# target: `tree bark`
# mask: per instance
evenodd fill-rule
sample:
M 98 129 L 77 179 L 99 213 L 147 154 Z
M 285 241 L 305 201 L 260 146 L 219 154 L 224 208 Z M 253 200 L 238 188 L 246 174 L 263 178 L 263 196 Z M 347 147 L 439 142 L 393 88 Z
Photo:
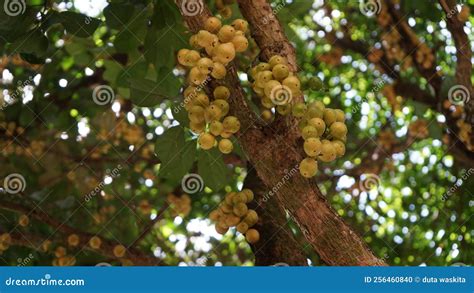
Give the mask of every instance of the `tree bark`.
M 231 113 L 240 119 L 242 126 L 238 139 L 250 161 L 254 166 L 259 177 L 269 190 L 273 191 L 266 201 L 275 201 L 281 210 L 285 210 L 292 215 L 308 241 L 318 253 L 323 261 L 330 265 L 366 266 L 371 265 L 385 265 L 384 261 L 377 258 L 357 234 L 336 214 L 320 191 L 315 182 L 304 178 L 297 172 L 293 172 L 304 157 L 301 140 L 297 128 L 295 119 L 288 118 L 275 129 L 261 126 L 247 104 L 247 100 L 236 73 L 236 66 L 232 63 L 228 68 L 227 76 L 224 83 L 232 92 L 230 101 Z M 277 20 L 271 25 L 259 28 L 254 23 L 254 17 L 259 17 L 273 15 L 270 5 L 262 0 L 239 1 L 243 13 L 252 26 L 252 30 L 265 29 L 265 33 L 271 36 L 276 32 L 275 38 L 283 39 L 283 31 Z M 183 18 L 192 31 L 196 32 L 202 28 L 204 22 L 211 14 L 209 8 L 205 7 L 197 16 L 188 16 L 182 11 Z M 296 60 L 293 52 L 279 52 L 290 60 Z M 183 0 L 178 0 L 178 6 L 181 10 Z M 286 47 L 290 50 L 288 46 L 283 45 L 282 50 Z M 284 43 L 289 44 L 286 38 Z

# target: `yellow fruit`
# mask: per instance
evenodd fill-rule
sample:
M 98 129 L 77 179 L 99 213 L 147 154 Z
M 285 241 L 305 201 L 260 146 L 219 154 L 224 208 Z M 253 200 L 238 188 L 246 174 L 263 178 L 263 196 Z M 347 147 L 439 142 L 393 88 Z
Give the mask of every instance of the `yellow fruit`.
M 187 49 L 180 49 L 178 52 L 177 57 L 179 64 L 180 64 L 184 66 L 185 66 L 185 58 L 187 54 L 190 51 Z
M 249 209 L 246 216 L 245 215 L 244 221 L 249 225 L 247 226 L 251 227 L 257 223 L 258 221 L 258 215 L 255 210 Z
M 213 62 L 211 59 L 207 58 L 200 58 L 196 65 L 199 70 L 202 74 L 209 74 L 213 66 Z
M 198 40 L 198 36 L 196 35 L 194 35 L 190 37 L 189 42 L 190 46 L 196 49 L 200 49 L 202 48 L 199 44 Z
M 271 70 L 271 68 L 270 64 L 263 62 L 260 63 L 255 67 L 257 71 L 257 73 L 259 72 Z
M 240 221 L 240 218 L 238 216 L 234 215 L 227 215 L 225 219 L 225 223 L 230 227 L 236 226 Z
M 309 138 L 304 142 L 304 150 L 307 155 L 311 157 L 315 157 L 318 156 L 321 151 L 322 144 L 320 140 L 317 138 L 311 138 L 313 137 Z
M 308 125 L 313 126 L 318 132 L 318 136 L 322 136 L 324 133 L 326 129 L 326 125 L 324 121 L 322 119 L 318 118 L 313 118 L 308 121 Z
M 333 109 L 329 109 L 327 107 L 324 111 L 324 120 L 326 124 L 328 127 L 332 125 L 336 120 L 337 118 L 336 113 Z
M 238 132 L 240 129 L 240 123 L 238 119 L 236 117 L 232 116 L 228 116 L 223 120 L 223 124 L 225 131 L 228 131 L 234 133 Z
M 281 81 L 285 79 L 289 76 L 290 72 L 288 66 L 284 64 L 278 64 L 274 66 L 272 70 L 273 76 L 276 79 L 280 81 Z
M 316 160 L 312 158 L 304 158 L 300 163 L 299 167 L 300 173 L 303 177 L 308 178 L 315 176 L 318 170 L 318 165 Z
M 222 63 L 216 62 L 214 62 L 213 69 L 210 75 L 216 79 L 221 79 L 225 78 L 227 72 L 225 67 Z
M 230 6 L 224 6 L 224 8 L 219 10 L 219 14 L 225 19 L 227 19 L 231 17 L 232 15 L 232 10 Z
M 237 19 L 232 22 L 232 25 L 235 29 L 244 33 L 246 33 L 248 29 L 248 22 L 242 19 Z
M 208 31 L 204 30 L 200 30 L 197 34 L 196 36 L 199 46 L 204 47 L 204 48 L 210 46 L 215 39 L 213 34 Z
M 344 138 L 347 134 L 348 130 L 346 126 L 343 122 L 334 122 L 330 127 L 329 132 L 330 130 L 330 135 L 335 138 L 338 139 Z
M 207 79 L 207 75 L 202 73 L 197 67 L 194 67 L 190 70 L 188 78 L 190 83 L 192 83 L 196 85 L 200 85 L 201 84 Z
M 205 131 L 206 123 L 204 121 L 200 122 L 196 122 L 190 121 L 189 127 L 193 133 L 200 134 Z
M 246 198 L 246 202 L 248 203 L 252 201 L 254 198 L 254 194 L 252 190 L 246 188 L 241 191 L 242 194 L 245 194 Z
M 284 105 L 278 105 L 276 108 L 277 112 L 281 115 L 285 116 L 291 113 L 291 104 L 288 104 Z
M 248 224 L 244 222 L 239 223 L 236 227 L 237 231 L 243 234 L 245 234 L 249 228 Z
M 288 64 L 288 62 L 286 58 L 279 55 L 275 55 L 270 58 L 268 64 L 269 62 L 270 67 L 274 68 L 273 67 L 279 64 Z
M 70 236 L 69 234 L 67 241 L 68 239 L 68 244 L 73 247 L 78 245 L 80 240 L 78 235 L 76 234 L 71 234 Z
M 205 121 L 209 123 L 213 121 L 219 121 L 222 116 L 222 112 L 221 108 L 218 105 L 212 104 L 206 108 L 204 113 Z
M 335 109 L 336 119 L 337 122 L 344 122 L 345 120 L 345 115 L 344 111 L 343 111 L 339 109 Z
M 231 42 L 234 46 L 236 52 L 242 52 L 246 51 L 249 45 L 248 40 L 245 36 L 243 36 L 235 35 Z
M 304 127 L 301 132 L 302 134 L 303 139 L 307 140 L 308 139 L 312 137 L 314 138 L 318 138 L 319 137 L 318 130 L 314 127 L 310 125 L 308 125 Z
M 95 249 L 99 249 L 102 243 L 101 239 L 97 236 L 93 236 L 89 241 L 89 244 L 91 248 Z
M 227 139 L 223 139 L 219 142 L 218 146 L 219 150 L 224 154 L 228 154 L 231 153 L 233 149 L 233 145 L 231 140 Z
M 57 247 L 54 254 L 55 254 L 56 258 L 60 258 L 65 256 L 67 252 L 65 248 L 61 246 Z
M 262 119 L 266 121 L 270 121 L 273 117 L 273 115 L 271 111 L 269 110 L 263 110 L 261 113 Z
M 217 233 L 222 234 L 220 235 L 224 235 L 229 229 L 229 227 L 225 227 L 222 225 L 216 225 L 215 228 Z
M 206 30 L 212 33 L 216 33 L 220 30 L 222 25 L 220 20 L 218 18 L 214 17 L 210 17 L 205 21 L 204 26 L 205 30 Z
M 221 109 L 221 117 L 225 117 L 228 113 L 230 108 L 229 107 L 229 103 L 227 101 L 219 99 L 217 99 L 211 104 L 216 105 Z
M 331 143 L 323 143 L 321 147 L 321 152 L 318 157 L 318 159 L 324 162 L 330 162 L 336 159 L 336 151 Z
M 214 147 L 215 143 L 215 137 L 212 135 L 208 133 L 202 133 L 199 137 L 198 142 L 201 148 L 205 150 L 208 150 Z
M 228 64 L 230 62 L 235 58 L 236 54 L 236 52 L 233 44 L 231 43 L 223 43 L 219 45 L 218 45 L 214 51 L 215 56 L 218 62 L 220 62 L 224 64 Z
M 189 111 L 188 114 L 188 116 L 191 122 L 198 123 L 200 123 L 204 121 L 204 115 L 205 111 L 203 107 L 199 106 L 192 106 Z
M 234 195 L 232 198 L 232 204 L 236 205 L 240 203 L 246 203 L 247 201 L 247 197 L 244 193 L 240 192 L 239 192 L 235 194 Z
M 259 241 L 260 237 L 260 236 L 259 232 L 255 229 L 249 229 L 245 234 L 247 242 L 250 242 L 248 243 L 253 244 Z
M 217 99 L 228 100 L 228 99 L 230 96 L 230 92 L 228 88 L 224 86 L 219 86 L 215 88 L 213 94 L 214 98 Z
M 233 211 L 234 214 L 239 217 L 242 217 L 246 215 L 248 211 L 248 208 L 246 204 L 244 203 L 239 203 L 234 206 Z
M 218 221 L 221 215 L 220 214 L 217 210 L 213 210 L 209 215 L 209 219 L 213 221 Z
M 195 66 L 197 62 L 201 59 L 200 53 L 194 50 L 189 50 L 184 57 L 184 65 L 190 67 Z
M 217 35 L 220 41 L 223 43 L 231 42 L 235 35 L 235 28 L 229 25 L 225 25 L 218 31 Z
M 120 258 L 124 256 L 126 252 L 126 248 L 122 245 L 117 245 L 113 248 L 113 252 L 114 256 Z
M 272 92 L 277 88 L 281 87 L 281 83 L 279 81 L 275 80 L 271 80 L 267 82 L 264 87 L 264 92 L 265 96 L 270 97 L 271 97 Z
M 28 216 L 23 214 L 24 215 L 20 215 L 19 220 L 18 222 L 20 226 L 25 227 L 29 225 L 29 220 Z
M 209 128 L 209 132 L 214 136 L 219 136 L 222 132 L 224 128 L 221 122 L 217 121 L 213 121 L 212 123 L 211 121 Z
M 289 87 L 290 89 L 295 91 L 299 91 L 301 86 L 300 80 L 295 76 L 289 76 L 282 81 L 282 85 Z
M 332 142 L 332 144 L 335 150 L 337 158 L 338 157 L 342 157 L 345 153 L 345 145 L 342 141 L 336 140 Z

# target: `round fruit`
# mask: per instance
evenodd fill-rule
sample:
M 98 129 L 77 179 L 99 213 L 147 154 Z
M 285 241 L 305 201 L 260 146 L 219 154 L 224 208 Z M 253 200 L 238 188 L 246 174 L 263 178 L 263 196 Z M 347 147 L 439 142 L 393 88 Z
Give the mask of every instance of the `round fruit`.
M 209 219 L 213 221 L 218 221 L 221 215 L 220 214 L 218 210 L 213 210 L 209 215 Z
M 272 119 L 273 115 L 271 111 L 269 110 L 263 110 L 261 113 L 261 115 L 262 119 L 266 121 L 270 121 Z
M 185 56 L 184 57 L 184 65 L 190 67 L 195 66 L 197 62 L 201 59 L 200 53 L 194 50 L 189 50 Z
M 212 104 L 206 108 L 204 113 L 205 121 L 209 123 L 213 121 L 220 120 L 222 116 L 222 112 L 221 108 L 218 105 Z
M 212 123 L 211 121 L 209 128 L 209 132 L 214 136 L 219 136 L 222 132 L 224 128 L 221 122 L 217 121 L 213 121 Z
M 322 144 L 320 140 L 317 138 L 316 138 L 310 137 L 312 138 L 308 138 L 304 143 L 304 150 L 307 155 L 311 157 L 316 157 L 321 151 Z
M 25 227 L 29 225 L 29 220 L 28 216 L 23 214 L 19 217 L 19 221 L 18 222 L 20 226 Z
M 271 68 L 270 64 L 263 62 L 261 63 L 260 63 L 255 67 L 257 70 L 257 72 L 268 71 L 266 70 L 271 70 Z
M 222 25 L 220 20 L 218 18 L 214 17 L 210 17 L 205 21 L 204 26 L 205 30 L 210 31 L 208 32 L 216 33 L 220 30 Z
M 217 34 L 219 40 L 223 43 L 231 42 L 235 35 L 235 28 L 229 25 L 225 25 L 221 27 Z
M 233 145 L 231 140 L 227 139 L 223 139 L 219 142 L 218 146 L 219 150 L 224 154 L 228 154 L 231 153 L 233 149 Z
M 213 69 L 210 75 L 216 79 L 223 79 L 226 75 L 227 72 L 225 67 L 222 63 L 216 62 L 214 62 Z
M 239 223 L 236 227 L 237 231 L 243 234 L 245 234 L 249 228 L 248 224 L 244 222 Z
M 324 121 L 322 119 L 318 118 L 313 118 L 308 121 L 308 125 L 313 126 L 318 132 L 318 136 L 322 136 L 324 133 L 326 129 L 326 125 Z
M 291 105 L 289 104 L 285 104 L 287 105 L 278 105 L 276 108 L 277 112 L 281 115 L 285 116 L 291 113 Z
M 197 67 L 193 67 L 190 71 L 188 77 L 190 82 L 196 85 L 200 85 L 201 84 L 207 79 L 207 75 L 202 73 Z
M 232 199 L 233 204 L 236 205 L 240 203 L 246 203 L 247 201 L 247 197 L 244 193 L 240 192 L 238 193 L 236 193 Z
M 330 127 L 330 132 L 331 136 L 337 139 L 340 139 L 346 136 L 348 131 L 347 127 L 346 126 L 343 122 L 334 122 Z
M 299 118 L 304 116 L 307 110 L 307 107 L 305 103 L 299 102 L 295 104 L 294 103 L 292 111 L 292 115 Z
M 321 147 L 321 152 L 318 157 L 318 159 L 324 162 L 330 162 L 335 160 L 336 158 L 336 151 L 331 143 L 323 143 Z
M 219 86 L 215 88 L 213 94 L 215 99 L 217 99 L 228 100 L 228 99 L 230 96 L 230 92 L 228 88 L 224 86 Z
M 185 66 L 185 58 L 187 54 L 190 51 L 187 49 L 180 49 L 177 54 L 177 58 L 179 63 L 180 64 L 184 66 Z
M 202 74 L 209 74 L 213 66 L 213 61 L 210 59 L 205 57 L 200 59 L 199 60 L 196 65 L 199 70 Z
M 229 229 L 229 227 L 226 227 L 222 225 L 217 224 L 215 227 L 217 233 L 221 234 L 222 235 L 226 234 Z
M 193 133 L 200 134 L 204 132 L 206 126 L 205 121 L 200 122 L 196 122 L 190 121 L 190 123 L 189 127 Z
M 117 257 L 119 258 L 124 256 L 126 252 L 126 248 L 122 245 L 116 245 L 113 249 L 113 254 Z
M 89 240 L 89 244 L 91 248 L 95 249 L 99 249 L 101 245 L 102 241 L 101 240 L 98 236 L 94 236 Z
M 282 81 L 282 83 L 283 85 L 288 87 L 293 90 L 298 91 L 300 90 L 301 84 L 298 78 L 299 77 L 294 76 L 290 76 L 286 78 Z
M 237 35 L 231 41 L 235 48 L 235 51 L 240 53 L 246 51 L 249 45 L 248 40 L 245 36 L 241 36 Z
M 316 160 L 312 158 L 304 158 L 300 163 L 299 167 L 300 173 L 303 177 L 308 178 L 315 176 L 318 170 L 318 165 Z
M 272 92 L 273 92 L 275 88 L 280 87 L 281 87 L 281 83 L 279 81 L 275 80 L 271 80 L 267 82 L 264 87 L 264 94 L 268 97 L 270 97 Z
M 318 131 L 317 130 L 314 126 L 308 125 L 306 126 L 305 126 L 301 132 L 302 134 L 303 139 L 307 140 L 307 139 L 312 137 L 316 138 L 319 137 Z
M 244 220 L 249 226 L 250 227 L 254 225 L 258 222 L 258 215 L 255 210 L 249 209 L 246 216 L 245 216 Z
M 316 91 L 320 91 L 324 86 L 322 80 L 317 77 L 311 77 L 308 81 L 308 85 L 311 90 Z
M 241 31 L 244 33 L 246 33 L 248 29 L 248 22 L 242 19 L 237 19 L 232 22 L 232 25 L 236 30 Z
M 269 60 L 269 64 L 272 68 L 273 67 L 279 64 L 286 64 L 288 63 L 286 58 L 279 55 L 273 55 Z
M 199 137 L 198 142 L 201 148 L 205 150 L 208 150 L 214 147 L 215 143 L 215 137 L 212 135 L 208 133 L 202 133 Z
M 336 117 L 336 121 L 339 122 L 344 122 L 345 120 L 345 115 L 344 111 L 340 110 L 341 109 L 336 109 L 335 111 Z
M 284 64 L 278 64 L 274 66 L 272 70 L 273 76 L 276 79 L 280 81 L 281 81 L 287 78 L 288 77 L 290 72 L 288 66 Z
M 230 227 L 236 226 L 240 221 L 240 217 L 239 217 L 235 215 L 227 215 L 225 219 L 225 223 Z
M 221 110 L 222 116 L 220 117 L 223 117 L 227 115 L 229 111 L 229 103 L 227 101 L 219 99 L 217 99 L 211 104 L 217 105 Z
M 234 133 L 238 132 L 240 129 L 240 123 L 238 119 L 236 117 L 232 116 L 227 116 L 223 121 L 223 125 L 225 130 Z
M 332 109 L 325 109 L 324 112 L 324 120 L 327 126 L 331 126 L 335 121 L 336 123 L 336 114 L 334 110 Z
M 259 241 L 260 237 L 260 236 L 259 232 L 255 229 L 249 229 L 245 234 L 247 242 L 253 244 Z
M 233 211 L 234 214 L 239 217 L 242 217 L 246 215 L 248 211 L 248 208 L 246 204 L 244 203 L 239 203 L 234 206 Z
M 246 201 L 247 203 L 252 201 L 254 198 L 254 194 L 252 190 L 246 188 L 241 191 L 241 193 L 245 194 L 247 199 Z
M 80 240 L 78 235 L 76 234 L 71 234 L 70 236 L 69 234 L 67 241 L 68 239 L 68 244 L 73 247 L 78 245 Z
M 332 144 L 335 150 L 337 158 L 338 157 L 342 157 L 345 153 L 345 145 L 342 141 L 336 140 L 332 142 Z

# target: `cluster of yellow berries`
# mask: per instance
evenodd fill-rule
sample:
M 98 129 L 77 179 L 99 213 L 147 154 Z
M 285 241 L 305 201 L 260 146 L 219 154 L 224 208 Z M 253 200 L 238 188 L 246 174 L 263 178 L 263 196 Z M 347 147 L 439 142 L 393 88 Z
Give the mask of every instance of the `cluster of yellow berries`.
M 170 204 L 172 217 L 180 216 L 185 217 L 190 213 L 191 209 L 191 198 L 186 194 L 180 195 L 182 196 L 177 196 L 173 194 L 168 194 L 167 198 L 167 202 Z
M 247 242 L 252 243 L 252 244 L 258 242 L 260 238 L 259 232 L 255 229 L 251 229 L 258 221 L 258 216 L 256 211 L 248 208 L 247 203 L 251 202 L 254 198 L 253 192 L 249 189 L 244 189 L 240 192 L 231 192 L 226 195 L 224 201 L 220 204 L 218 208 L 212 211 L 209 216 L 211 220 L 216 222 L 215 228 L 218 233 L 224 235 L 230 228 L 235 226 L 237 231 L 245 235 Z
M 299 169 L 302 176 L 309 178 L 315 176 L 318 170 L 318 161 L 327 162 L 331 162 L 345 154 L 345 145 L 348 129 L 344 122 L 345 118 L 344 112 L 339 109 L 326 108 L 324 104 L 319 101 L 315 101 L 308 104 L 300 103 L 295 104 L 291 113 L 296 117 L 301 118 L 299 124 L 299 128 L 304 141 L 304 150 L 307 157 L 300 162 Z
M 58 247 L 57 247 L 54 253 L 55 259 L 53 259 L 52 265 L 55 266 L 74 266 L 76 262 L 76 258 L 75 257 L 71 255 L 67 255 L 67 250 L 64 246 L 60 246 Z
M 275 111 L 282 115 L 288 115 L 291 111 L 291 103 L 294 97 L 301 95 L 301 83 L 297 76 L 296 76 L 291 72 L 286 58 L 278 55 L 270 57 L 268 63 L 262 62 L 251 69 L 250 75 L 253 80 L 252 86 L 253 90 L 260 99 L 262 108 L 261 115 L 264 120 L 269 121 L 271 120 Z
M 0 255 L 10 247 L 11 243 L 11 236 L 9 233 L 5 233 L 0 235 Z
M 225 78 L 227 71 L 225 66 L 234 60 L 237 53 L 247 50 L 249 43 L 245 35 L 248 30 L 248 24 L 245 20 L 239 19 L 234 20 L 231 25 L 223 25 L 220 19 L 215 17 L 209 17 L 205 23 L 204 28 L 190 38 L 190 44 L 195 49 L 180 49 L 177 56 L 178 63 L 188 69 L 188 86 L 183 93 L 185 100 L 184 106 L 187 111 L 190 122 L 189 128 L 195 133 L 200 135 L 198 141 L 201 149 L 208 150 L 216 146 L 216 137 L 221 136 L 218 146 L 221 152 L 227 154 L 233 151 L 233 144 L 229 138 L 240 130 L 240 122 L 235 116 L 228 116 L 229 110 L 229 105 L 228 101 L 231 95 L 229 88 L 222 86 L 215 87 L 211 98 L 206 94 L 205 89 L 211 78 L 218 80 Z

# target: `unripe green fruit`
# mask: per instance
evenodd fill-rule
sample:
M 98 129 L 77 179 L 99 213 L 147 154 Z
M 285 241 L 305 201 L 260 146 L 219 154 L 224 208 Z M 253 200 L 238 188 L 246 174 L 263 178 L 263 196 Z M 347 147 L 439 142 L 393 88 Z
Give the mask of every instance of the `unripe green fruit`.
M 279 81 L 275 80 L 271 80 L 266 83 L 265 82 L 264 88 L 264 92 L 265 96 L 270 97 L 272 92 L 276 88 L 281 87 L 281 83 Z
M 323 110 L 321 110 L 317 108 L 312 107 L 308 107 L 306 114 L 305 113 L 305 118 L 309 120 L 313 118 L 318 118 L 322 119 L 324 114 Z
M 213 93 L 213 95 L 215 99 L 228 100 L 228 99 L 230 96 L 230 92 L 228 88 L 224 86 L 219 86 L 217 87 L 216 87 Z
M 322 119 L 318 118 L 313 118 L 308 121 L 308 125 L 315 127 L 318 132 L 318 136 L 322 136 L 324 133 L 326 129 L 326 125 L 324 121 Z
M 239 223 L 236 227 L 237 231 L 243 234 L 245 234 L 249 228 L 248 224 L 244 222 Z
M 221 27 L 217 34 L 219 40 L 223 43 L 231 42 L 235 35 L 235 28 L 229 25 L 225 25 Z
M 288 64 L 288 62 L 286 58 L 279 55 L 273 55 L 269 60 L 269 64 L 272 68 L 277 65 L 280 64 Z
M 339 109 L 335 109 L 336 117 L 336 121 L 339 122 L 344 122 L 345 120 L 345 115 L 344 111 L 343 111 Z
M 297 102 L 299 103 L 294 104 L 292 110 L 292 115 L 298 118 L 300 118 L 304 116 L 306 114 L 307 108 L 306 104 L 301 102 Z
M 242 217 L 246 215 L 248 211 L 248 208 L 246 204 L 244 203 L 239 203 L 234 206 L 233 211 L 234 214 L 239 217 Z
M 217 105 L 221 110 L 221 117 L 225 117 L 228 114 L 229 110 L 229 104 L 228 102 L 224 100 L 217 99 L 211 104 Z
M 274 66 L 272 70 L 273 76 L 276 80 L 281 81 L 287 78 L 288 77 L 290 72 L 288 66 L 283 64 L 278 64 Z
M 311 108 L 317 109 L 322 112 L 326 109 L 325 104 L 320 101 L 313 101 L 315 102 L 311 102 L 308 106 L 308 109 L 313 109 Z
M 336 158 L 336 151 L 331 143 L 323 143 L 321 148 L 321 152 L 318 157 L 318 159 L 324 162 L 330 162 L 335 160 Z
M 225 78 L 227 72 L 225 67 L 222 63 L 218 62 L 214 62 L 213 69 L 210 75 L 216 79 L 221 79 Z
M 246 201 L 247 203 L 251 202 L 254 198 L 254 194 L 252 190 L 245 188 L 247 189 L 244 189 L 240 192 L 243 193 L 246 197 L 247 198 Z
M 307 139 L 312 137 L 314 138 L 318 138 L 319 136 L 317 129 L 314 126 L 308 125 L 306 126 L 305 126 L 301 132 L 302 134 L 303 139 L 307 140 Z
M 312 158 L 304 158 L 300 163 L 299 167 L 300 173 L 303 177 L 308 178 L 314 177 L 316 174 L 318 170 L 318 165 L 316 160 Z
M 228 154 L 231 153 L 233 149 L 233 145 L 231 140 L 227 139 L 223 139 L 219 142 L 218 146 L 219 150 L 224 154 Z
M 332 142 L 332 144 L 335 150 L 337 158 L 338 157 L 342 157 L 345 153 L 346 150 L 345 145 L 342 141 L 336 140 Z
M 348 130 L 346 126 L 343 122 L 334 122 L 330 127 L 330 135 L 335 138 L 337 139 L 344 138 L 347 134 Z
M 205 57 L 205 58 L 200 58 L 196 65 L 199 70 L 202 74 L 209 74 L 209 73 L 213 66 L 213 61 L 210 59 Z
M 249 229 L 245 234 L 247 242 L 250 242 L 248 243 L 253 244 L 259 241 L 260 237 L 260 236 L 259 232 L 255 229 Z
M 238 119 L 236 117 L 232 116 L 227 116 L 223 121 L 224 129 L 233 133 L 235 133 L 239 131 L 240 129 L 240 123 Z
M 210 31 L 208 32 L 216 33 L 220 30 L 222 25 L 220 20 L 218 18 L 214 17 L 210 17 L 205 21 L 204 26 L 205 30 Z
M 322 145 L 321 141 L 319 139 L 315 138 L 308 138 L 304 143 L 304 150 L 307 155 L 311 157 L 315 157 L 319 155 L 321 151 Z
M 214 147 L 215 143 L 215 137 L 212 135 L 208 133 L 202 133 L 199 137 L 198 142 L 201 148 L 205 150 L 208 150 Z
M 235 35 L 231 42 L 234 46 L 236 52 L 242 52 L 246 51 L 249 45 L 248 40 L 245 36 L 243 36 Z
M 246 33 L 248 29 L 248 22 L 242 19 L 237 19 L 232 22 L 232 25 L 235 29 L 244 33 Z
M 311 77 L 308 81 L 308 86 L 311 90 L 316 91 L 321 91 L 319 90 L 323 89 L 324 85 L 322 81 L 322 80 L 317 77 Z
M 332 125 L 335 121 L 336 123 L 336 115 L 335 110 L 326 108 L 324 111 L 324 120 L 326 124 L 328 127 Z

